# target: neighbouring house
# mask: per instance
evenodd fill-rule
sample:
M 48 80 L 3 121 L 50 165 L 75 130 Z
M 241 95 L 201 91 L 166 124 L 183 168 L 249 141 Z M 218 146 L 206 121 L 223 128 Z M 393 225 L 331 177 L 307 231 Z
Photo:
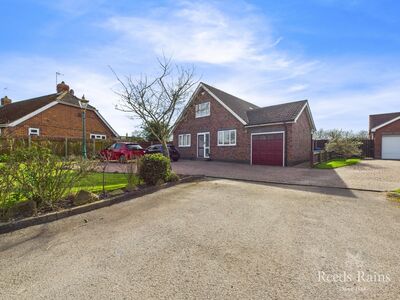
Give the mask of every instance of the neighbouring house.
M 253 164 L 285 166 L 293 165 L 310 160 L 312 148 L 312 134 L 315 129 L 313 118 L 307 100 L 298 101 L 260 108 L 253 104 L 204 83 L 200 83 L 176 123 L 173 132 L 174 143 L 178 146 L 182 158 L 193 159 L 206 159 L 241 162 Z
M 73 90 L 63 82 L 57 85 L 57 93 L 21 101 L 13 102 L 6 96 L 1 99 L 0 114 L 0 128 L 2 137 L 15 137 L 38 136 L 50 138 L 81 138 L 83 129 L 82 122 L 82 110 L 79 103 L 79 98 L 75 96 Z M 117 138 L 118 134 L 102 116 L 95 107 L 88 105 L 86 112 L 86 137 L 93 139 L 110 139 Z
M 370 115 L 369 118 L 369 129 L 370 137 L 374 142 L 374 157 L 380 159 L 400 159 L 400 112 L 396 112 L 394 113 L 390 113 Z

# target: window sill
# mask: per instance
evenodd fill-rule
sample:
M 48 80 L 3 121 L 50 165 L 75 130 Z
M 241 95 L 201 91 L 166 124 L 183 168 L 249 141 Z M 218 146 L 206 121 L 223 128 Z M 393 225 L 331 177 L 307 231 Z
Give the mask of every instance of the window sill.
M 231 147 L 238 146 L 236 144 L 217 144 L 218 147 Z

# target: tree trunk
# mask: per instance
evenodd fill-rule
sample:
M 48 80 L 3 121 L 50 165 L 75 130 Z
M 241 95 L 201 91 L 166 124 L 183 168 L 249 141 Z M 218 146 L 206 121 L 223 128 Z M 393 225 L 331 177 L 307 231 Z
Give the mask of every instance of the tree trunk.
M 169 157 L 169 150 L 167 145 L 167 141 L 166 140 L 162 140 L 163 155 L 167 157 L 168 159 Z

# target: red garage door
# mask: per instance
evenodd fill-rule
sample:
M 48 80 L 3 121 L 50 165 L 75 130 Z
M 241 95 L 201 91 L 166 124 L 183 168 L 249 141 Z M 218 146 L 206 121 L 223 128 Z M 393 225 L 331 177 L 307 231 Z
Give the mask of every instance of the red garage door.
M 283 166 L 284 140 L 284 133 L 274 133 L 268 134 L 252 134 L 252 164 L 265 165 L 270 165 Z

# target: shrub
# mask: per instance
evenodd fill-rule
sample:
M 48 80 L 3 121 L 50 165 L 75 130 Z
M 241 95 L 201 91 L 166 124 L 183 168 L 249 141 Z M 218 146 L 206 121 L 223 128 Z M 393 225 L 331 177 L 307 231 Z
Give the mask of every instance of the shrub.
M 345 158 L 349 158 L 355 156 L 360 156 L 362 152 L 360 148 L 362 143 L 352 132 L 340 130 L 332 130 L 329 134 L 329 142 L 325 146 L 325 150 L 329 152 L 335 152 L 336 154 Z
M 346 138 L 338 138 L 336 139 L 330 140 L 325 146 L 326 151 L 330 152 L 334 152 L 339 155 L 343 157 L 348 158 L 355 156 L 360 156 L 362 152 L 360 148 L 362 142 L 359 141 L 354 139 Z
M 139 175 L 143 180 L 146 184 L 155 185 L 163 181 L 168 181 L 169 176 L 171 171 L 170 159 L 166 157 L 159 153 L 156 154 L 146 155 L 141 158 L 138 167 Z
M 15 191 L 13 180 L 8 171 L 5 165 L 0 165 L 0 220 L 4 220 L 8 214 L 8 210 L 21 200 L 23 200 L 19 193 Z
M 0 163 L 2 163 L 7 162 L 8 158 L 8 155 L 6 154 L 2 154 L 4 155 L 0 155 Z
M 38 146 L 33 146 L 29 148 L 17 148 L 11 153 L 7 162 L 4 167 L 4 171 L 13 182 L 14 195 L 18 197 L 35 201 L 38 208 L 43 207 L 52 207 L 53 203 L 59 200 L 69 192 L 76 182 L 86 176 L 89 170 L 89 166 L 88 162 L 82 161 L 75 161 L 75 162 L 64 160 L 53 154 L 49 148 Z
M 175 182 L 179 181 L 179 176 L 175 173 L 171 171 L 168 176 L 167 181 L 170 182 Z

